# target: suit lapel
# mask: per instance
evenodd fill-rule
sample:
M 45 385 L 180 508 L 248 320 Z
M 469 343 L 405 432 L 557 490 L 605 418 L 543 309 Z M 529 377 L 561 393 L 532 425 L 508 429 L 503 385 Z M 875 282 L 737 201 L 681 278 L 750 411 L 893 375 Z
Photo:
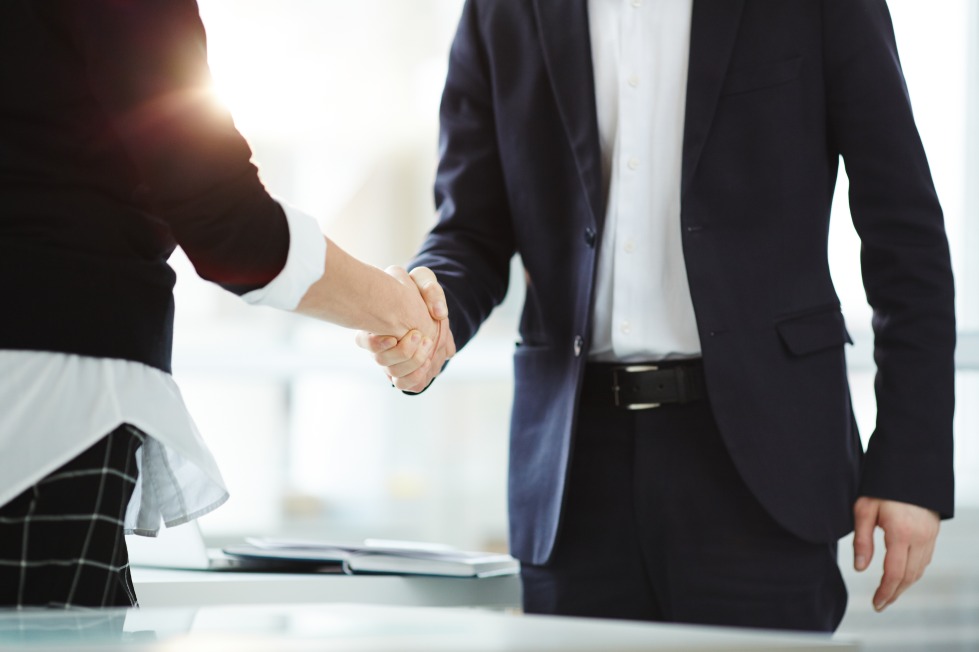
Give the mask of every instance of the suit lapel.
M 710 129 L 726 74 L 739 26 L 745 0 L 694 0 L 692 17 L 683 150 L 681 196 L 685 195 L 695 171 Z
M 572 149 L 581 182 L 596 224 L 600 225 L 604 218 L 602 209 L 601 156 L 596 114 L 595 93 L 587 8 L 588 0 L 533 0 L 545 63 L 556 99 L 560 116 Z

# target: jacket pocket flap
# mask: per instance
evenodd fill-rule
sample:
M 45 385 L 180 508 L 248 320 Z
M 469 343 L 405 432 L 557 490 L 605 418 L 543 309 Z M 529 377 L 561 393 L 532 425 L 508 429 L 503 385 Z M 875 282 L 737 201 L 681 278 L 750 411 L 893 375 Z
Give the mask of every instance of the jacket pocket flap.
M 800 56 L 792 59 L 734 71 L 729 73 L 722 90 L 722 95 L 729 95 L 763 89 L 790 81 L 798 77 L 802 60 Z
M 804 355 L 835 347 L 840 347 L 848 343 L 852 344 L 852 340 L 847 331 L 843 317 L 840 311 L 835 309 L 792 318 L 777 323 L 776 327 L 780 337 L 790 352 L 796 355 Z

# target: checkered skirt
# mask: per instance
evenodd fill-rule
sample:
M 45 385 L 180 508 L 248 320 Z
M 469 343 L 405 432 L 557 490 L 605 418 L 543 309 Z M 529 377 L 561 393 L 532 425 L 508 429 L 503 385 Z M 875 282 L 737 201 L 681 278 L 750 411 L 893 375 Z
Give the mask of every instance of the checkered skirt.
M 137 601 L 131 578 L 123 528 L 126 509 L 135 485 L 137 473 L 135 454 L 145 436 L 134 427 L 124 424 L 78 456 L 40 481 L 0 508 L 0 607 L 42 606 L 54 608 L 136 606 Z

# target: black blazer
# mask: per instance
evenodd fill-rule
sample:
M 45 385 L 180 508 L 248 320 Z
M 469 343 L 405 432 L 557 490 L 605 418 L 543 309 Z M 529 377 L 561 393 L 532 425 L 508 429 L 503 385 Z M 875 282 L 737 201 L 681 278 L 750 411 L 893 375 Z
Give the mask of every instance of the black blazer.
M 711 402 L 725 443 L 749 487 L 780 524 L 808 541 L 834 541 L 852 529 L 852 502 L 861 494 L 915 503 L 950 516 L 953 510 L 952 445 L 954 317 L 953 284 L 943 218 L 912 114 L 884 0 L 694 0 L 682 168 L 682 241 Z M 596 257 L 605 217 L 586 0 L 467 0 L 453 46 L 441 110 L 441 159 L 435 187 L 440 218 L 413 264 L 432 267 L 447 291 L 453 334 L 462 347 L 506 293 L 510 258 L 519 253 L 526 271 L 527 293 L 516 352 L 509 483 L 512 551 L 527 563 L 546 562 L 555 541 L 575 427 L 577 397 L 589 346 Z M 878 426 L 864 458 L 852 415 L 843 350 L 848 337 L 826 259 L 831 202 L 841 155 L 850 179 L 850 209 L 862 242 L 863 281 L 874 316 Z

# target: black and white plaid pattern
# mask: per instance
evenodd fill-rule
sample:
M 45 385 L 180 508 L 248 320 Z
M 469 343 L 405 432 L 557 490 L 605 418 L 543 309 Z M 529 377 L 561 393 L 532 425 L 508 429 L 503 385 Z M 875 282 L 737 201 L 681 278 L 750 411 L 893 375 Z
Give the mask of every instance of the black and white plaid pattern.
M 124 534 L 124 516 L 136 482 L 137 471 L 135 455 L 145 436 L 132 426 L 122 425 L 90 448 L 0 508 L 0 607 L 40 606 L 58 608 L 87 607 L 136 606 L 137 602 L 130 574 Z

